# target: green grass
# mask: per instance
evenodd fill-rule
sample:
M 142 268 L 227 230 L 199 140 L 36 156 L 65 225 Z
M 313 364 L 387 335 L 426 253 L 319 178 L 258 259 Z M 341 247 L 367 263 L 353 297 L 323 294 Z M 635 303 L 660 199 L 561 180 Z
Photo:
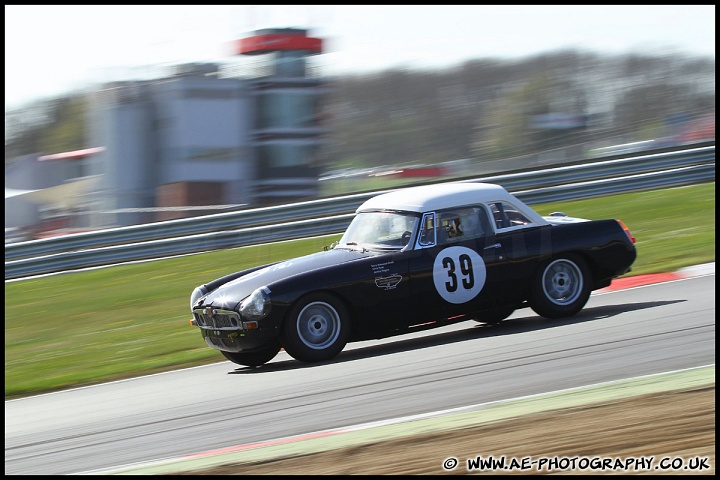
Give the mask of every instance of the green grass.
M 340 237 L 331 236 L 234 249 L 5 283 L 5 398 L 11 398 L 220 361 L 224 359 L 217 351 L 206 346 L 197 329 L 189 325 L 189 295 L 195 286 L 229 273 L 252 266 L 318 251 Z M 690 265 L 715 261 L 715 183 L 695 186 L 533 206 L 541 214 L 562 211 L 572 216 L 594 219 L 617 218 L 623 220 L 637 239 L 638 258 L 630 275 L 670 271 Z

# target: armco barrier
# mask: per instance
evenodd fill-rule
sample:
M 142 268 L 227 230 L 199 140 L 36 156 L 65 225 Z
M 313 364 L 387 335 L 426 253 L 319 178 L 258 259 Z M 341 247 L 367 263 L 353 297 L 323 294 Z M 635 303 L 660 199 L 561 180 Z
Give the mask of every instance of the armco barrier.
M 13 261 L 5 263 L 6 279 L 98 266 L 109 265 L 119 263 L 210 251 L 313 236 L 323 232 L 331 233 L 345 231 L 354 214 L 346 214 L 337 216 L 264 226 L 188 236 L 115 246 L 103 247 L 90 250 L 82 250 Z
M 170 232 L 188 228 L 193 222 L 173 221 L 88 234 L 79 234 L 6 246 L 5 280 L 68 270 L 230 248 L 310 236 L 325 235 L 342 232 L 349 223 L 353 212 L 363 201 L 381 192 L 372 192 L 316 201 L 194 218 L 196 233 L 174 237 Z M 650 155 L 578 166 L 553 168 L 541 171 L 465 180 L 471 182 L 499 183 L 529 204 L 591 197 L 616 193 L 715 181 L 714 150 L 713 146 L 668 154 Z M 9 260 L 8 253 L 9 247 L 18 247 L 24 254 L 15 253 L 16 260 Z M 230 218 L 235 218 L 234 230 L 223 229 L 218 225 L 226 225 Z M 294 218 L 311 217 L 291 222 L 281 222 L 291 212 Z M 164 233 L 165 238 L 147 237 L 154 230 Z M 128 244 L 120 240 L 134 236 L 144 238 Z M 650 158 L 659 166 L 655 171 L 648 171 Z M 27 258 L 22 257 L 32 251 L 48 253 Z M 626 176 L 609 176 L 608 171 L 614 174 L 636 172 Z M 215 225 L 217 231 L 205 232 L 210 224 Z M 255 225 L 242 228 L 237 223 Z M 257 226 L 261 217 L 265 225 Z M 280 223 L 266 225 L 273 220 Z
M 371 192 L 263 208 L 258 208 L 162 222 L 109 229 L 17 243 L 5 245 L 5 261 L 86 249 L 206 233 L 313 218 L 352 213 L 363 201 L 380 192 Z M 511 192 L 531 188 L 552 187 L 565 184 L 628 175 L 645 173 L 696 165 L 715 165 L 715 146 L 708 146 L 654 154 L 639 155 L 607 161 L 578 164 L 527 172 L 482 177 L 468 180 L 500 184 Z
M 512 192 L 528 204 L 542 203 L 585 198 L 627 192 L 666 187 L 673 187 L 713 181 L 715 177 L 715 165 L 701 165 L 662 171 L 600 180 L 548 187 L 517 192 Z

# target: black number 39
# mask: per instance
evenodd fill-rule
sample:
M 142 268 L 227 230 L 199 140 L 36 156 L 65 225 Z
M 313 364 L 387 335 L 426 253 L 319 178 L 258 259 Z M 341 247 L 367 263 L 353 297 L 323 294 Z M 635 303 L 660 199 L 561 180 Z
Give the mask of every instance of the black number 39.
M 457 258 L 460 265 L 460 272 L 462 276 L 461 282 L 464 289 L 469 290 L 473 288 L 474 284 L 474 278 L 471 258 L 466 254 L 462 254 Z M 456 272 L 456 267 L 454 259 L 450 257 L 443 257 L 442 264 L 447 271 L 449 281 L 445 282 L 445 285 L 448 292 L 455 292 L 458 287 L 458 280 Z

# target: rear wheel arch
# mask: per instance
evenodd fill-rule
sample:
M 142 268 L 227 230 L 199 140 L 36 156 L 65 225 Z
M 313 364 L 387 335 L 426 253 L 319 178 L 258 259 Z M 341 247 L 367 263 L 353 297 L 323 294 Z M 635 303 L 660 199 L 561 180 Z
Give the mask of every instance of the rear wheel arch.
M 592 256 L 584 252 L 571 252 L 572 254 L 577 256 L 582 259 L 585 263 L 585 265 L 588 269 L 591 276 L 590 281 L 592 285 L 600 275 L 601 266 L 597 262 Z

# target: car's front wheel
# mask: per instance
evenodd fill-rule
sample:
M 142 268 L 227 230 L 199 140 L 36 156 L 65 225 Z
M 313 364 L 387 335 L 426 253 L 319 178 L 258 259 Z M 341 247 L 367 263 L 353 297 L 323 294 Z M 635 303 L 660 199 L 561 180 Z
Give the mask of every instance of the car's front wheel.
M 273 342 L 272 344 L 259 350 L 248 352 L 234 352 L 220 351 L 228 360 L 240 365 L 252 367 L 256 367 L 265 364 L 274 358 L 279 352 L 281 347 L 278 342 Z
M 290 311 L 283 328 L 283 345 L 288 354 L 299 361 L 312 362 L 323 361 L 331 359 L 338 355 L 346 345 L 350 335 L 350 317 L 348 311 L 339 299 L 329 294 L 321 293 L 316 293 L 305 296 L 296 303 Z
M 591 277 L 588 269 L 583 259 L 575 255 L 567 255 L 544 263 L 536 273 L 533 280 L 530 307 L 538 314 L 547 318 L 558 318 L 571 316 L 579 312 L 588 301 L 591 290 Z

